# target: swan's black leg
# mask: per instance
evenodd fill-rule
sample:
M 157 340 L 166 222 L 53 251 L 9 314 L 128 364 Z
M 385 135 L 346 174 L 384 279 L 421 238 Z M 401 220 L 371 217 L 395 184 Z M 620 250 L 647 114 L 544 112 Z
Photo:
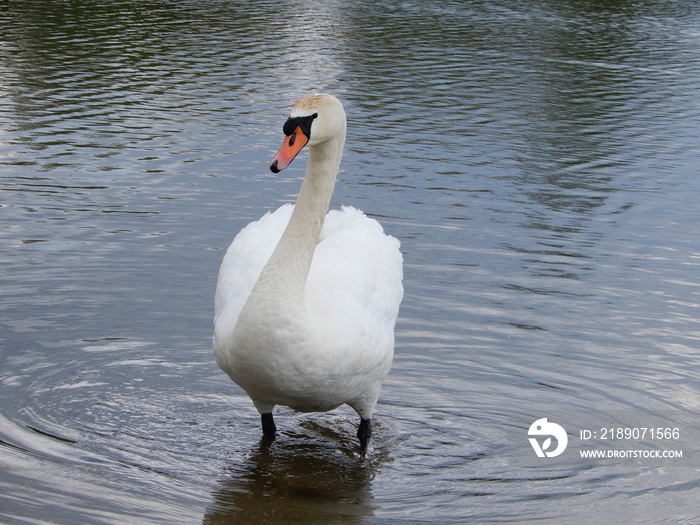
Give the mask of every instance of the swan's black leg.
M 358 429 L 357 436 L 360 441 L 360 447 L 363 452 L 366 451 L 369 440 L 372 434 L 371 421 L 370 419 L 361 418 L 360 424 Z
M 272 438 L 274 439 L 276 431 L 276 426 L 273 417 L 273 413 L 267 413 L 261 414 L 261 419 L 263 435 L 266 438 Z

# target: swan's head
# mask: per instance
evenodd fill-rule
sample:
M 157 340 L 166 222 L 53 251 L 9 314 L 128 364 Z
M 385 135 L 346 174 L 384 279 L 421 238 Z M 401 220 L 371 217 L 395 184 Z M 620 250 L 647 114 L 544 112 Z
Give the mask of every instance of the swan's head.
M 287 167 L 303 147 L 308 143 L 310 147 L 321 144 L 330 140 L 345 137 L 346 118 L 342 104 L 335 96 L 324 94 L 312 94 L 299 99 L 293 106 L 289 117 L 282 128 L 286 136 L 282 146 L 270 163 L 270 170 L 276 173 Z

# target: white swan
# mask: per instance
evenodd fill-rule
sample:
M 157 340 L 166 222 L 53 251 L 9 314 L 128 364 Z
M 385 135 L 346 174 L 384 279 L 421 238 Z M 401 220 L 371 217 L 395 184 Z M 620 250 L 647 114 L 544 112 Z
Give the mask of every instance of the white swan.
M 363 452 L 371 435 L 371 419 L 382 383 L 391 368 L 394 342 L 394 327 L 403 293 L 402 280 L 402 258 L 398 240 L 384 234 L 378 222 L 349 207 L 327 213 L 341 159 L 346 133 L 346 119 L 342 104 L 333 96 L 313 93 L 296 102 L 283 128 L 286 139 L 269 166 L 275 174 L 286 167 L 308 142 L 309 156 L 305 177 L 295 205 L 285 205 L 244 228 L 232 242 L 221 265 L 216 292 L 213 348 L 217 363 L 250 397 L 260 414 L 264 436 L 273 437 L 276 430 L 272 412 L 275 405 L 284 405 L 301 412 L 328 411 L 346 403 L 361 416 L 357 435 Z

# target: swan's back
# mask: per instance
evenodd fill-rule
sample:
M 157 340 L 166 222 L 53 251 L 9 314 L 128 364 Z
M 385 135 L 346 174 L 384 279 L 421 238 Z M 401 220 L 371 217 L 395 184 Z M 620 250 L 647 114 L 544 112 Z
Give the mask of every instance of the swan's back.
M 313 319 L 317 319 L 321 331 L 327 333 L 337 341 L 342 340 L 354 346 L 364 344 L 359 340 L 364 337 L 373 338 L 375 342 L 365 341 L 364 346 L 376 346 L 379 338 L 383 339 L 381 346 L 388 344 L 393 348 L 393 331 L 403 293 L 402 280 L 402 260 L 398 240 L 384 234 L 381 225 L 350 206 L 329 212 L 324 223 L 307 280 L 306 295 L 307 307 Z M 288 204 L 248 225 L 237 235 L 228 249 L 220 268 L 215 299 L 215 337 L 233 329 L 243 307 L 286 227 L 294 207 Z
M 354 346 L 362 348 L 393 347 L 393 331 L 403 293 L 402 280 L 402 258 L 398 240 L 384 234 L 381 225 L 350 206 L 328 212 L 314 256 L 307 282 L 307 306 L 313 317 L 325 320 L 328 332 Z

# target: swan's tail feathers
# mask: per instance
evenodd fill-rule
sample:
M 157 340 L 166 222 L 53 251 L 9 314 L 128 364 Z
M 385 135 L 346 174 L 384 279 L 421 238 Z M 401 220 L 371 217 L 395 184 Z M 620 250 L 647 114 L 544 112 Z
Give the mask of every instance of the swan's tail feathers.
M 361 418 L 357 433 L 357 436 L 360 441 L 360 447 L 363 453 L 365 452 L 370 439 L 372 434 L 371 420 L 369 419 Z

